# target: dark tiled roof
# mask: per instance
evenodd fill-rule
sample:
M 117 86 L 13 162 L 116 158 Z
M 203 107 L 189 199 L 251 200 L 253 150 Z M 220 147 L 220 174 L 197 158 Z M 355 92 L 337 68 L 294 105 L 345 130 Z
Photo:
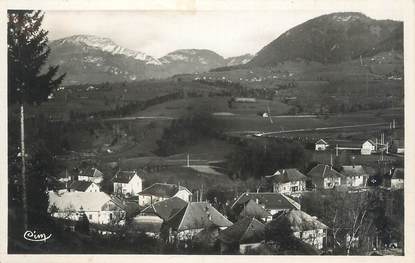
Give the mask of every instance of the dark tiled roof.
M 278 183 L 284 183 L 296 181 L 303 181 L 307 179 L 307 177 L 296 169 L 292 168 L 288 168 L 290 169 L 283 169 L 277 170 L 274 174 L 274 181 Z
M 173 197 L 159 202 L 154 203 L 154 204 L 147 207 L 143 210 L 142 209 L 142 213 L 152 214 L 156 214 L 157 215 L 164 220 L 168 220 L 169 218 L 177 213 L 187 205 L 187 202 L 177 197 Z
M 114 177 L 113 177 L 112 181 L 118 183 L 128 184 L 133 177 L 136 173 L 135 171 L 118 171 Z
M 392 176 L 392 179 L 404 179 L 404 169 L 402 168 L 395 168 Z
M 68 184 L 68 188 L 71 189 L 78 191 L 84 192 L 92 183 L 93 182 L 83 181 L 73 181 L 69 183 Z
M 195 229 L 202 229 L 214 226 L 219 227 L 228 227 L 232 225 L 232 222 L 231 222 L 219 212 L 210 204 L 206 202 L 191 202 L 184 208 L 178 213 L 168 220 L 168 224 L 175 230 L 180 231 Z
M 236 205 L 243 204 L 247 203 L 250 200 L 254 200 L 258 199 L 258 203 L 265 206 L 265 209 L 298 209 L 298 208 L 294 203 L 294 201 L 289 199 L 289 198 L 282 194 L 278 193 L 243 193 L 235 202 L 232 206 L 232 208 L 236 206 Z
M 266 218 L 272 215 L 264 209 L 261 205 L 257 204 L 255 200 L 249 199 L 246 203 L 242 204 L 242 203 L 235 205 L 233 208 L 234 211 L 241 216 L 246 217 L 262 218 Z
M 366 171 L 363 167 L 364 166 L 358 165 L 351 165 L 347 166 L 342 166 L 341 173 L 348 177 L 362 176 L 366 176 L 368 175 Z
M 331 166 L 322 164 L 319 164 L 314 167 L 308 172 L 308 176 L 316 178 L 323 178 L 344 177 L 343 175 L 332 168 Z
M 80 176 L 97 177 L 102 177 L 103 175 L 103 173 L 94 167 L 88 167 L 90 168 L 85 168 L 80 170 L 79 173 Z
M 286 217 L 290 223 L 291 224 L 291 228 L 294 232 L 311 230 L 320 229 L 327 229 L 328 227 L 324 224 L 317 220 L 317 218 L 310 215 L 300 210 L 291 210 L 282 214 L 278 217 Z
M 220 232 L 219 237 L 220 240 L 225 243 L 240 243 L 238 244 L 255 243 L 264 240 L 265 236 L 265 225 L 258 221 L 258 219 L 245 217 L 226 229 Z
M 186 187 L 180 186 L 173 184 L 156 183 L 146 188 L 141 192 L 138 194 L 143 195 L 149 195 L 162 197 L 167 198 L 173 197 L 179 190 L 186 190 L 190 192 Z

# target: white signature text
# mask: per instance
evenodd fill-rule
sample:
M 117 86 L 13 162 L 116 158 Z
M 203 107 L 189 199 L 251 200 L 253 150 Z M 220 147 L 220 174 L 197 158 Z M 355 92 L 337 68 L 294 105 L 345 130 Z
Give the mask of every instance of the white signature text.
M 39 242 L 44 241 L 44 242 L 50 238 L 51 238 L 52 234 L 46 235 L 48 234 L 42 233 L 38 233 L 35 231 L 25 231 L 24 236 L 23 234 L 24 239 L 28 240 L 29 241 Z

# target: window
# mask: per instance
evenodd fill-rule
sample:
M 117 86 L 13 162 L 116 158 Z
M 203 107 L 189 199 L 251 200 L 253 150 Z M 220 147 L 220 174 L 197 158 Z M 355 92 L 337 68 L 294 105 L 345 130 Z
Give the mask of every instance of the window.
M 111 213 L 109 215 L 111 221 L 113 218 L 113 214 Z
M 90 215 L 88 216 L 89 220 L 92 220 L 92 214 L 88 214 Z
M 291 186 L 291 191 L 294 192 L 298 191 L 298 186 L 293 186 L 292 188 Z

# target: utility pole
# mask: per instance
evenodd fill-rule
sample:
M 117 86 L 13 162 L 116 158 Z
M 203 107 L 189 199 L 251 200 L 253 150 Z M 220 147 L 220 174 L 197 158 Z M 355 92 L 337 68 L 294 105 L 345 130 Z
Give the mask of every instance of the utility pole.
M 27 192 L 26 171 L 26 161 L 25 144 L 24 123 L 24 106 L 22 101 L 20 108 L 21 136 L 21 148 L 22 168 L 22 193 L 23 213 L 23 223 L 25 231 L 28 227 L 28 213 L 27 196 Z
M 190 164 L 189 155 L 187 152 L 187 167 L 190 167 Z
M 338 156 L 338 144 L 336 144 L 336 156 Z

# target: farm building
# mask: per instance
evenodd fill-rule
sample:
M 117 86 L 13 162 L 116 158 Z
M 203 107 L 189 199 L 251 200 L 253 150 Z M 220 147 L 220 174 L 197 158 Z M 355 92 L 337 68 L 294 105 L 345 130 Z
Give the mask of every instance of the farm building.
M 221 253 L 232 252 L 238 252 L 244 255 L 248 250 L 257 248 L 265 238 L 265 225 L 256 219 L 254 218 L 246 217 L 241 219 L 231 226 L 224 230 L 219 233 L 219 238 L 221 245 Z
M 375 152 L 377 147 L 375 142 L 374 142 L 371 140 L 367 140 L 362 144 L 361 151 L 361 155 L 369 155 Z
M 301 192 L 306 190 L 306 183 L 307 177 L 298 170 L 293 168 L 287 169 L 281 169 L 276 171 L 272 176 L 274 181 L 273 186 L 273 191 L 278 193 L 289 194 Z
M 186 187 L 178 185 L 172 184 L 160 183 L 156 183 L 141 191 L 138 195 L 139 195 L 139 205 L 143 206 L 147 206 L 152 204 L 156 202 L 165 200 L 175 196 L 178 197 L 187 202 L 191 201 L 192 194 Z
M 102 182 L 103 178 L 103 173 L 97 169 L 93 167 L 92 168 L 83 170 L 80 171 L 77 177 L 78 179 L 78 181 L 82 181 L 93 182 L 96 184 L 100 184 Z
M 72 181 L 67 183 L 67 188 L 69 192 L 100 192 L 100 187 L 96 184 L 94 182 L 86 181 Z
M 282 211 L 287 211 L 291 209 L 299 209 L 301 208 L 300 204 L 283 194 L 277 193 L 267 193 L 263 192 L 261 193 L 244 193 L 233 203 L 231 207 L 234 212 L 241 217 L 243 216 L 254 217 L 265 222 L 266 221 L 272 220 L 272 216 Z M 265 212 L 261 209 L 258 208 L 258 205 L 265 210 Z
M 142 190 L 142 178 L 138 176 L 137 172 L 135 171 L 118 171 L 115 175 L 112 180 L 113 182 L 113 189 L 115 194 L 117 194 L 125 196 L 137 196 Z
M 125 210 L 123 205 L 113 199 L 107 194 L 103 192 L 67 192 L 60 195 L 53 192 L 49 192 L 49 211 L 53 217 L 62 218 L 77 221 L 83 213 L 86 215 L 90 223 L 103 224 L 117 223 L 125 218 Z
M 322 164 L 318 164 L 309 171 L 307 175 L 312 179 L 312 182 L 316 189 L 331 189 L 337 186 L 340 186 L 342 178 L 344 179 L 344 176 L 340 173 L 333 169 L 333 167 L 329 165 Z
M 318 249 L 323 249 L 327 235 L 327 231 L 328 227 L 324 224 L 317 220 L 317 218 L 306 213 L 300 210 L 289 210 L 291 211 L 281 213 L 276 219 L 277 221 L 284 216 L 289 222 L 293 231 L 294 236 L 300 239 L 306 243 Z
M 213 207 L 210 203 L 206 202 L 189 202 L 186 206 L 168 220 L 166 222 L 166 227 L 168 227 L 169 237 L 170 240 L 186 241 L 190 240 L 200 232 L 203 230 L 215 228 L 214 229 L 222 230 L 233 225 L 230 221 Z
M 315 151 L 325 151 L 329 146 L 329 145 L 325 140 L 321 139 L 319 139 L 315 144 Z
M 345 177 L 345 182 L 341 184 L 343 184 L 349 187 L 362 187 L 366 186 L 366 182 L 369 176 L 369 175 L 365 169 L 362 165 L 348 165 L 346 166 L 342 166 L 341 168 L 341 172 Z

